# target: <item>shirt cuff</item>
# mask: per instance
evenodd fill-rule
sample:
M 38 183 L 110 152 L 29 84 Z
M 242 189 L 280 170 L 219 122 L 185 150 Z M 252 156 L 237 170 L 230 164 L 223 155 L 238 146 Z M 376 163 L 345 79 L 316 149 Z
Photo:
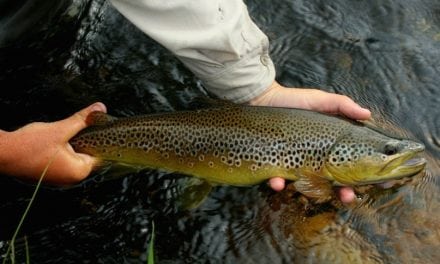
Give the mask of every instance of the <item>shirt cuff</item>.
M 213 74 L 209 75 L 204 75 L 196 74 L 202 81 L 206 89 L 218 98 L 240 103 L 248 102 L 263 93 L 273 82 L 275 78 L 275 67 L 265 47 L 269 46 L 263 44 L 261 47 L 247 54 L 237 61 L 225 63 L 224 62 L 223 67 Z M 187 58 L 178 58 L 190 69 L 192 69 L 195 62 L 191 61 L 189 63 Z
M 112 5 L 140 29 L 176 55 L 203 83 L 206 89 L 217 97 L 239 103 L 249 101 L 264 92 L 273 83 L 275 76 L 275 70 L 268 53 L 269 42 L 267 37 L 255 24 L 249 16 L 246 5 L 240 0 L 176 0 L 172 1 L 152 0 L 145 1 L 135 0 L 112 0 Z

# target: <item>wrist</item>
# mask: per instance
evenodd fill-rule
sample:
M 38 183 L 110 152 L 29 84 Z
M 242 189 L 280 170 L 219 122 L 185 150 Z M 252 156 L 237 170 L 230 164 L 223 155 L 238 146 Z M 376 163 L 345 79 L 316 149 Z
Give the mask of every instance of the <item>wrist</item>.
M 273 81 L 272 83 L 263 93 L 249 101 L 248 104 L 256 106 L 273 106 L 273 103 L 275 95 L 280 93 L 283 89 L 283 88 L 277 81 Z

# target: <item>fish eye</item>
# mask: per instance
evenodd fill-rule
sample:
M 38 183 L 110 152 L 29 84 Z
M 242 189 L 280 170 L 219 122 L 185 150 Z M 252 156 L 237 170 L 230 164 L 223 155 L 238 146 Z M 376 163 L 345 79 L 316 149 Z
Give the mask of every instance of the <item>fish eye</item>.
M 398 151 L 398 149 L 396 145 L 392 144 L 388 144 L 386 145 L 385 146 L 384 151 L 383 153 L 388 156 L 390 156 L 396 154 Z

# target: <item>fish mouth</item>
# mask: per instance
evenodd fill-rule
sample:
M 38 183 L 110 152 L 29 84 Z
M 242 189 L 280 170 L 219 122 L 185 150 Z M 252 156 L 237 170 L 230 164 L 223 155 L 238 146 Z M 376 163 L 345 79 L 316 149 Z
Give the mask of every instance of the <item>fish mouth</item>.
M 427 162 L 425 158 L 419 156 L 420 153 L 424 151 L 425 148 L 423 144 L 418 143 L 414 143 L 408 147 L 406 151 L 397 155 L 389 161 L 387 165 L 382 168 L 378 174 L 384 176 L 381 181 L 374 182 L 370 182 L 370 184 L 378 184 L 380 187 L 389 188 L 397 184 L 401 185 L 400 182 L 405 183 L 405 179 L 417 174 L 424 169 Z
M 389 171 L 385 180 L 384 178 L 379 180 L 365 181 L 357 187 L 362 188 L 368 186 L 373 186 L 377 187 L 381 189 L 390 189 L 394 187 L 399 187 L 405 185 L 413 179 L 412 175 L 413 176 L 421 172 L 425 167 L 426 163 L 426 159 L 421 157 L 415 157 L 407 159 L 402 165 L 392 170 L 391 175 Z
M 412 176 L 416 175 L 424 169 L 427 162 L 425 158 L 419 156 L 420 153 L 424 151 L 424 144 L 415 143 L 414 145 L 407 148 L 407 150 L 399 154 L 394 155 L 381 170 L 377 172 L 375 179 L 364 181 L 359 185 L 377 185 L 384 188 L 389 188 L 397 184 L 401 185 L 405 182 Z
M 426 159 L 418 155 L 426 149 L 423 144 L 411 142 L 405 146 L 404 150 L 399 153 L 393 155 L 387 156 L 387 159 L 383 160 L 371 159 L 358 166 L 362 169 L 350 171 L 353 176 L 350 178 L 345 175 L 343 171 L 340 173 L 332 167 L 329 167 L 329 171 L 333 176 L 333 184 L 339 186 L 364 186 L 368 185 L 373 186 L 378 185 L 381 187 L 391 187 L 396 183 L 404 183 L 403 178 L 409 178 L 423 171 L 427 162 Z
M 401 165 L 392 171 L 398 176 L 393 177 L 388 180 L 376 184 L 379 188 L 387 189 L 391 188 L 395 186 L 399 186 L 403 185 L 411 179 L 411 176 L 418 174 L 419 172 L 423 170 L 426 164 L 426 159 L 424 158 L 414 157 L 416 158 L 411 158 Z
M 403 177 L 405 178 L 391 180 L 380 183 L 375 184 L 373 185 L 382 189 L 390 189 L 397 186 L 402 186 L 409 182 L 412 178 L 410 177 Z
M 412 167 L 415 166 L 419 166 L 423 165 L 423 167 L 426 163 L 426 159 L 421 157 L 415 157 L 407 160 L 405 162 L 402 166 Z
M 391 159 L 387 164 L 379 173 L 380 174 L 386 175 L 391 178 L 398 177 L 404 177 L 413 175 L 421 171 L 425 167 L 426 163 L 426 159 L 418 155 L 424 150 L 424 145 L 418 143 L 417 145 L 398 155 Z

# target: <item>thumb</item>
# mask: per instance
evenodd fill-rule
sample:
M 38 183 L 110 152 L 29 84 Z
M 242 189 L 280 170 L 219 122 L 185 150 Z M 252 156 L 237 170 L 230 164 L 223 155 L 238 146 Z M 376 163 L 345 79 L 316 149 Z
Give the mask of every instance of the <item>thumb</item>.
M 69 117 L 63 120 L 58 121 L 54 123 L 58 128 L 58 130 L 63 137 L 67 140 L 75 135 L 81 130 L 87 127 L 86 119 L 88 115 L 92 112 L 97 111 L 106 112 L 107 110 L 104 104 L 100 102 L 97 102 L 81 110 Z

